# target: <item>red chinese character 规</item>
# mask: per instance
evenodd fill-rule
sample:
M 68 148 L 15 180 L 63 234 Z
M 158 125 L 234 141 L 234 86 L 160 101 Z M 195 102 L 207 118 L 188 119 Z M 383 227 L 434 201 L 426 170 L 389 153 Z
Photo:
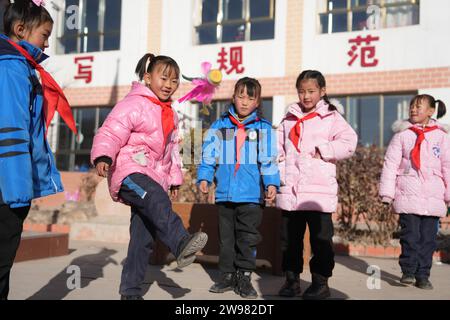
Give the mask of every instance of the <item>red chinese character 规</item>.
M 90 83 L 92 80 L 92 66 L 90 65 L 83 65 L 78 61 L 87 60 L 91 62 L 95 61 L 93 56 L 87 56 L 85 57 L 76 57 L 74 60 L 75 63 L 78 64 L 78 71 L 77 75 L 75 75 L 74 79 L 84 79 L 86 84 Z
M 355 61 L 359 56 L 357 52 L 358 48 L 360 48 L 361 62 L 361 67 L 374 67 L 378 65 L 379 60 L 375 58 L 376 52 L 376 46 L 370 46 L 371 42 L 379 40 L 379 37 L 373 37 L 370 35 L 364 38 L 360 36 L 349 40 L 349 44 L 353 44 L 348 54 L 352 58 L 348 63 L 349 66 L 352 66 Z M 365 46 L 361 47 L 364 42 Z
M 219 64 L 219 69 L 222 70 L 226 70 L 227 75 L 234 71 L 238 74 L 244 73 L 245 69 L 242 65 L 243 61 L 243 52 L 242 47 L 231 47 L 230 50 L 230 68 L 228 68 L 227 64 L 228 60 L 227 57 L 227 53 L 224 47 L 222 47 L 220 52 L 218 54 L 219 58 L 217 61 Z
M 227 52 L 226 52 L 224 47 L 222 47 L 221 50 L 218 55 L 219 55 L 219 59 L 217 61 L 219 64 L 219 70 L 226 70 L 227 68 L 226 63 L 228 62 L 227 57 Z

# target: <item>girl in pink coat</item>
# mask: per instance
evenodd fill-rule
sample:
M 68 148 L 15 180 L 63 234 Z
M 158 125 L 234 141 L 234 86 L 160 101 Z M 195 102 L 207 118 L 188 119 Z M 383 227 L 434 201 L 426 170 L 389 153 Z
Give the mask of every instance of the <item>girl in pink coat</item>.
M 177 131 L 178 119 L 171 106 L 171 97 L 179 85 L 179 68 L 176 62 L 170 57 L 145 54 L 138 63 L 135 71 L 141 82 L 134 82 L 128 95 L 115 106 L 94 138 L 91 159 L 99 175 L 108 178 L 110 194 L 113 200 L 122 202 L 131 206 L 130 240 L 127 258 L 123 268 L 120 288 L 121 300 L 142 300 L 141 289 L 155 237 L 157 237 L 168 246 L 177 259 L 178 267 L 184 267 L 195 261 L 195 253 L 201 250 L 207 242 L 207 234 L 200 232 L 190 235 L 184 227 L 180 218 L 172 209 L 172 204 L 168 194 L 169 188 L 173 200 L 177 195 L 177 191 L 182 182 L 181 161 L 178 148 Z
M 336 211 L 338 201 L 337 196 L 338 190 L 335 161 L 352 157 L 357 144 L 357 134 L 340 114 L 335 106 L 330 103 L 326 94 L 326 80 L 320 72 L 309 70 L 301 73 L 297 79 L 296 86 L 300 101 L 290 106 L 278 129 L 278 138 L 279 166 L 281 183 L 280 192 L 277 196 L 277 206 L 283 210 L 282 249 L 283 253 L 282 268 L 286 275 L 286 281 L 278 294 L 289 298 L 301 294 L 299 275 L 303 270 L 303 241 L 306 225 L 308 225 L 313 256 L 310 262 L 310 270 L 312 274 L 312 284 L 303 295 L 303 299 L 323 299 L 330 296 L 328 281 L 334 267 L 334 256 L 332 240 L 333 232 L 332 212 Z
M 429 279 L 433 254 L 437 246 L 436 240 L 439 218 L 445 216 L 450 202 L 450 138 L 448 134 L 448 129 L 431 118 L 438 104 L 438 119 L 446 114 L 445 104 L 429 95 L 417 95 L 410 103 L 410 118 L 406 121 L 399 121 L 394 124 L 393 129 L 396 133 L 393 137 L 386 152 L 379 192 L 383 202 L 389 204 L 393 202 L 394 211 L 400 214 L 399 221 L 401 227 L 400 240 L 402 250 L 399 260 L 402 272 L 401 284 L 414 284 L 421 289 L 433 289 L 432 285 Z

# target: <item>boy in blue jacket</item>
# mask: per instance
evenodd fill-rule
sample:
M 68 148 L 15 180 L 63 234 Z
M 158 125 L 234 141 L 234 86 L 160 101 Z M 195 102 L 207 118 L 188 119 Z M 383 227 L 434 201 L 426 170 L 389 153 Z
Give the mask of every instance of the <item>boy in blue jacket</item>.
M 261 86 L 256 79 L 246 77 L 241 79 L 236 83 L 231 104 L 228 111 L 221 115 L 220 119 L 214 122 L 208 132 L 203 145 L 202 162 L 198 168 L 198 179 L 200 191 L 204 193 L 210 192 L 208 186 L 214 181 L 216 185 L 216 202 L 219 207 L 219 268 L 221 272 L 221 279 L 210 288 L 209 292 L 222 293 L 232 289 L 243 298 L 256 298 L 257 294 L 251 283 L 251 274 L 256 268 L 256 247 L 261 239 L 258 229 L 262 219 L 262 207 L 265 201 L 270 202 L 274 201 L 280 182 L 278 167 L 276 162 L 277 152 L 276 136 L 270 122 L 258 116 L 257 110 L 261 102 Z

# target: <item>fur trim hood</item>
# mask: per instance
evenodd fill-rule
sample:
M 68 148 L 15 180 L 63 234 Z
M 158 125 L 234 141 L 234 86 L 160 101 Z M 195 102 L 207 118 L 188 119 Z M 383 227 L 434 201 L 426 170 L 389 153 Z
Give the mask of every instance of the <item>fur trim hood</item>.
M 392 126 L 392 131 L 395 133 L 401 132 L 406 130 L 413 126 L 413 124 L 408 120 L 404 120 L 400 119 L 400 120 L 395 121 Z M 432 118 L 428 126 L 438 125 L 439 129 L 440 129 L 448 134 L 450 131 L 450 126 L 446 124 L 439 123 L 439 122 L 433 119 Z

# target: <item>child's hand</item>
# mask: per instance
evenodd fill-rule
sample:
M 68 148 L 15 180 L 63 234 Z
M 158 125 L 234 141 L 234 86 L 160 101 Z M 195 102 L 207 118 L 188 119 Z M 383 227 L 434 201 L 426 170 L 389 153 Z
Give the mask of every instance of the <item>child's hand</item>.
M 393 201 L 393 199 L 389 197 L 382 197 L 382 200 L 381 198 L 382 203 L 387 205 L 391 205 L 391 204 Z
M 178 196 L 179 186 L 172 186 L 170 189 L 170 197 L 171 201 L 173 201 L 177 200 Z
M 275 186 L 271 185 L 268 188 L 268 189 L 265 194 L 266 196 L 265 200 L 268 204 L 272 204 L 274 202 L 277 192 L 277 190 Z
M 206 194 L 210 193 L 209 192 L 208 182 L 206 180 L 202 180 L 199 185 L 199 188 L 202 193 Z
M 108 163 L 104 162 L 99 162 L 98 164 L 97 162 L 96 168 L 97 174 L 102 177 L 107 177 L 110 166 Z

